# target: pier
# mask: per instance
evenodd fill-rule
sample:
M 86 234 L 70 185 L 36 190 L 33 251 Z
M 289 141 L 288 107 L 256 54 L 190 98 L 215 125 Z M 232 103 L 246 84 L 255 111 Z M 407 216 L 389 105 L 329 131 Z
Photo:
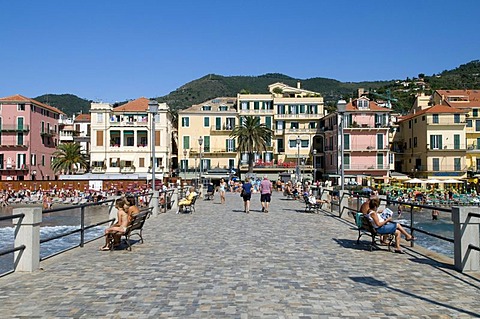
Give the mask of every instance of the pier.
M 148 219 L 144 229 L 144 244 L 134 243 L 132 251 L 121 250 L 102 252 L 97 249 L 104 243 L 100 240 L 40 262 L 41 269 L 33 272 L 17 272 L 0 278 L 0 312 L 3 318 L 90 318 L 94 317 L 109 318 L 383 318 L 387 317 L 406 318 L 469 318 L 480 317 L 480 273 L 460 273 L 453 268 L 453 260 L 418 247 L 403 246 L 406 254 L 394 254 L 385 249 L 369 251 L 367 237 L 357 246 L 357 233 L 352 219 L 338 217 L 326 211 L 304 214 L 304 205 L 274 191 L 269 213 L 262 213 L 258 194 L 253 194 L 250 214 L 243 213 L 243 202 L 238 194 L 227 193 L 226 204 L 220 205 L 218 193 L 213 201 L 198 200 L 194 214 L 175 214 L 175 209 Z

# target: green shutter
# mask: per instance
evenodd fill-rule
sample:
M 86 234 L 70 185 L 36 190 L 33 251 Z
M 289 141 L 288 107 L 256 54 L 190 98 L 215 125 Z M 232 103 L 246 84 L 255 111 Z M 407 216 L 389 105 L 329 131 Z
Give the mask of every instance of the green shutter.
M 215 121 L 216 125 L 215 123 L 216 130 L 221 130 L 221 119 L 220 117 L 216 117 Z

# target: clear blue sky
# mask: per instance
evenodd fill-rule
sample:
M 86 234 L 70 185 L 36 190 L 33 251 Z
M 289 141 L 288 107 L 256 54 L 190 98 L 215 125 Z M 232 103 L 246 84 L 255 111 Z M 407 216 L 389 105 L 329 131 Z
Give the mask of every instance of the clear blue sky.
M 346 81 L 403 79 L 423 73 L 430 75 L 480 58 L 480 1 L 412 0 L 403 1 L 371 0 L 364 1 L 333 0 L 329 1 L 315 0 L 244 0 L 240 1 L 216 0 L 174 0 L 168 1 L 146 0 L 67 0 L 0 0 L 0 98 L 18 93 L 32 98 L 46 93 L 60 94 L 69 93 L 88 99 L 109 102 L 145 97 L 163 96 L 190 81 L 211 73 L 223 75 L 257 75 L 276 72 L 303 79 L 315 77 L 323 77 Z

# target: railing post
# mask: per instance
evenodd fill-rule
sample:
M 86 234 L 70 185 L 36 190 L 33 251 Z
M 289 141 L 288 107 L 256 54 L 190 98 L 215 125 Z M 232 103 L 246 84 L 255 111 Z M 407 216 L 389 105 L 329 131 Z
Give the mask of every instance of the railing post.
M 344 190 L 339 190 L 339 217 L 342 217 L 343 213 L 346 210 L 343 208 L 348 207 L 349 201 L 349 192 Z M 348 213 L 348 210 L 347 211 Z
M 159 191 L 155 190 L 153 190 L 152 199 L 151 197 L 150 207 L 153 207 L 152 214 L 154 217 L 158 216 L 159 202 Z
M 477 213 L 478 208 L 469 206 L 463 207 L 454 206 L 456 207 L 452 207 L 452 220 L 454 224 L 454 265 L 456 269 L 462 272 L 465 271 L 476 271 L 480 270 L 480 252 L 469 248 L 469 244 L 479 247 L 480 240 L 479 231 L 480 218 L 468 215 L 471 213 Z
M 24 208 L 17 208 L 13 209 L 13 214 L 19 214 L 23 213 L 26 217 L 13 219 L 13 224 L 15 225 L 14 246 L 16 247 L 24 245 L 25 249 L 22 251 L 16 251 L 14 255 L 14 271 L 32 272 L 35 270 L 39 269 L 40 261 L 40 225 L 42 221 L 42 207 L 26 207 Z
M 80 228 L 81 226 L 80 237 L 80 247 L 84 247 L 85 233 L 85 208 L 83 205 L 81 208 L 81 223 Z

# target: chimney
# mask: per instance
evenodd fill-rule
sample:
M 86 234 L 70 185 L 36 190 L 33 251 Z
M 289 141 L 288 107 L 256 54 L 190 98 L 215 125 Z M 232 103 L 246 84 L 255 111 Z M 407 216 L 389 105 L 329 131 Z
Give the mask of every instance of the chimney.
M 297 89 L 300 89 L 301 87 L 301 82 L 299 81 L 297 81 Z
M 358 88 L 358 97 L 361 97 L 365 92 L 364 88 Z

